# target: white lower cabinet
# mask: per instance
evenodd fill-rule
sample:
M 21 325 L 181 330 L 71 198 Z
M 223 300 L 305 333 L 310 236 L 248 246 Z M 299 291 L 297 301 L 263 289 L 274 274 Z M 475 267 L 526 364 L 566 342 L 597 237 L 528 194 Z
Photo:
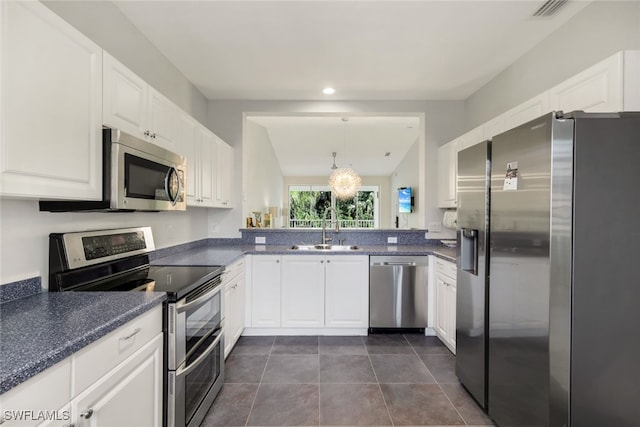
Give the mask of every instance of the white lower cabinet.
M 369 320 L 369 264 L 367 256 L 336 256 L 326 256 L 325 279 L 325 326 L 339 328 L 349 327 L 354 328 L 368 328 Z
M 325 260 L 323 256 L 292 255 L 283 257 L 282 262 L 281 295 L 281 327 L 324 327 Z
M 436 309 L 435 326 L 436 334 L 447 347 L 455 354 L 456 342 L 456 267 L 454 263 L 442 260 L 436 258 L 435 267 L 435 278 L 436 284 L 435 288 L 436 298 Z
M 162 367 L 163 337 L 161 332 L 143 348 L 107 374 L 71 402 L 72 419 L 75 427 L 122 426 L 128 425 L 139 427 L 154 427 L 162 425 L 162 402 L 163 386 Z
M 245 291 L 244 258 L 228 266 L 223 274 L 224 298 L 223 310 L 224 312 L 224 346 L 224 357 L 226 358 L 243 332 L 245 324 Z
M 260 328 L 280 328 L 282 332 L 288 328 L 306 329 L 312 331 L 349 328 L 363 330 L 368 327 L 368 307 L 369 267 L 368 256 L 350 255 L 285 255 L 281 256 L 255 255 L 251 257 L 250 333 L 257 333 Z
M 162 425 L 163 379 L 163 356 L 162 307 L 158 306 L 87 346 L 76 353 L 5 393 L 0 398 L 0 423 L 4 427 L 54 427 L 119 426 L 154 427 Z M 15 419 L 21 410 L 23 419 Z M 24 411 L 32 411 L 27 416 Z
M 277 255 L 262 255 L 260 256 L 252 256 L 251 265 L 252 288 L 251 301 L 251 326 L 256 327 L 280 327 L 281 269 L 281 256 Z

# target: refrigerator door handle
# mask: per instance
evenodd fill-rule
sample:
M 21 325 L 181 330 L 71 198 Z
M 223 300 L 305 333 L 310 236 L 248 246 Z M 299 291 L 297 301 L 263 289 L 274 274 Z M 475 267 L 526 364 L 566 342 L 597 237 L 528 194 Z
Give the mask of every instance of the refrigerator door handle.
M 460 249 L 461 257 L 460 262 L 461 270 L 477 276 L 478 274 L 478 230 L 473 229 L 461 228 L 461 245 Z

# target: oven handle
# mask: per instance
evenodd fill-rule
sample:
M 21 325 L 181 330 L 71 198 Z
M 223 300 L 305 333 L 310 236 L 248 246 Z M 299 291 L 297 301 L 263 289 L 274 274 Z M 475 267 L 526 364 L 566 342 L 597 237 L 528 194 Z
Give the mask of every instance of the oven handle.
M 222 329 L 220 329 L 218 335 L 209 347 L 192 363 L 188 366 L 183 366 L 178 368 L 175 373 L 176 377 L 182 376 L 183 375 L 187 375 L 191 372 L 205 360 L 214 350 L 217 345 L 223 337 Z
M 200 305 L 209 300 L 213 298 L 216 294 L 220 293 L 223 285 L 219 284 L 219 285 L 215 286 L 212 290 L 194 300 L 187 303 L 182 300 L 176 303 L 176 312 L 181 313 L 187 310 L 192 307 Z

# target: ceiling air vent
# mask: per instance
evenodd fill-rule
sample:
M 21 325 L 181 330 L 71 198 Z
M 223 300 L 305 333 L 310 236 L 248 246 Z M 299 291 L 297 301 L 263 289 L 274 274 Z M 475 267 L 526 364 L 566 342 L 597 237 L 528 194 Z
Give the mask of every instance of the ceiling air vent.
M 567 0 L 548 0 L 532 15 L 535 17 L 547 17 L 552 16 L 564 5 L 569 1 Z

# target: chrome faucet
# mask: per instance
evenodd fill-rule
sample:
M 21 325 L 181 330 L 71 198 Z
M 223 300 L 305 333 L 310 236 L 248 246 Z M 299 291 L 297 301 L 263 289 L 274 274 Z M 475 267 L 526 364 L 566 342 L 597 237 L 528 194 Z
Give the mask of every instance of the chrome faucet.
M 335 221 L 329 220 L 329 223 L 335 222 L 335 231 L 336 233 L 340 231 L 339 224 L 338 215 L 337 211 L 334 207 L 330 207 L 324 211 L 322 222 L 322 244 L 324 245 L 333 240 L 333 237 L 326 237 L 326 217 L 328 212 L 333 212 L 335 215 Z

